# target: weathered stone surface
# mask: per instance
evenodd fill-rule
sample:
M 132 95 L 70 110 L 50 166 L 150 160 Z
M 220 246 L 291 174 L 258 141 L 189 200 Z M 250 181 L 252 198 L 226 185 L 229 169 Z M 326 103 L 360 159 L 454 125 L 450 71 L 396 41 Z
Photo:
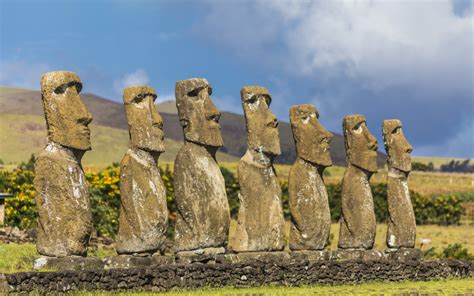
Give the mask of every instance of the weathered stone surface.
M 176 82 L 176 103 L 180 120 L 184 133 L 185 143 L 178 153 L 174 165 L 174 188 L 177 207 L 177 218 L 175 228 L 175 245 L 176 251 L 187 251 L 206 248 L 225 247 L 227 243 L 228 233 L 230 222 L 230 212 L 226 194 L 224 179 L 215 158 L 216 150 L 223 145 L 219 121 L 220 113 L 211 101 L 210 95 L 212 91 L 210 86 L 206 79 L 190 79 Z
M 101 258 L 91 257 L 74 256 L 60 257 L 62 258 L 54 257 L 46 257 L 44 256 L 33 260 L 33 268 L 36 270 L 57 270 L 61 271 L 68 270 L 73 270 L 77 271 L 84 270 L 98 270 L 104 268 L 104 263 Z
M 130 133 L 130 148 L 122 160 L 120 170 L 120 188 L 121 196 L 120 205 L 119 228 L 116 245 L 117 254 L 153 253 L 159 250 L 166 238 L 166 233 L 168 222 L 168 214 L 166 192 L 158 167 L 158 160 L 160 153 L 164 152 L 164 137 L 162 129 L 163 122 L 154 105 L 156 94 L 150 86 L 131 86 L 124 90 L 124 101 Z
M 292 260 L 303 260 L 312 261 L 329 260 L 333 259 L 333 253 L 332 251 L 324 250 L 302 250 L 300 251 L 292 251 L 290 254 Z
M 328 197 L 322 175 L 325 168 L 332 165 L 329 143 L 334 136 L 324 128 L 319 121 L 319 113 L 313 105 L 298 105 L 290 107 L 290 120 L 297 153 L 297 159 L 290 170 L 289 177 L 289 205 L 292 218 L 290 232 L 289 245 L 291 250 L 321 250 L 328 246 L 331 220 Z
M 178 264 L 189 264 L 197 262 L 208 264 L 212 264 L 221 263 L 227 260 L 224 254 L 226 250 L 222 247 L 219 248 L 209 248 L 199 249 L 191 251 L 183 251 L 176 253 L 175 258 L 175 262 Z
M 344 118 L 343 123 L 343 130 L 345 141 L 347 160 L 348 165 L 342 181 L 342 192 L 341 196 L 342 208 L 342 216 L 340 222 L 340 230 L 338 247 L 342 249 L 371 249 L 374 244 L 376 229 L 376 221 L 375 217 L 373 199 L 369 182 L 370 178 L 377 170 L 377 148 L 378 144 L 375 138 L 367 128 L 364 115 L 349 115 Z
M 119 256 L 109 257 L 104 259 L 105 267 L 106 269 L 123 268 L 132 268 L 149 267 L 155 265 L 174 264 L 174 257 L 170 256 L 151 255 L 145 256 L 123 255 L 117 255 Z
M 408 187 L 408 176 L 411 170 L 411 163 L 410 154 L 413 149 L 404 136 L 402 129 L 402 123 L 398 120 L 384 120 L 382 129 L 384 142 L 388 158 L 387 199 L 389 216 L 386 242 L 388 248 L 414 248 L 416 239 L 416 221 Z
M 341 261 L 350 260 L 362 260 L 366 261 L 377 260 L 383 260 L 387 259 L 387 255 L 386 254 L 382 252 L 377 250 L 345 249 L 339 249 L 335 251 L 334 251 L 331 259 L 336 260 L 343 260 Z
M 200 263 L 154 266 L 147 268 L 117 269 L 88 271 L 40 272 L 16 273 L 0 275 L 0 288 L 9 292 L 26 293 L 30 292 L 41 293 L 53 293 L 83 290 L 90 291 L 99 290 L 123 292 L 128 291 L 164 291 L 188 289 L 197 289 L 205 287 L 252 287 L 268 285 L 279 286 L 323 285 L 359 284 L 365 282 L 412 281 L 423 281 L 446 278 L 467 278 L 473 276 L 474 266 L 470 261 L 448 260 L 426 261 L 411 261 L 407 262 L 388 260 L 363 261 L 359 260 L 341 261 L 296 261 L 290 262 L 278 258 L 274 261 L 263 262 L 258 261 L 229 264 L 204 264 Z M 464 293 L 473 293 L 467 287 Z
M 290 253 L 286 252 L 278 251 L 272 252 L 244 252 L 236 254 L 225 254 L 226 260 L 227 260 L 233 263 L 264 262 L 288 262 L 291 258 Z
M 423 253 L 420 249 L 410 248 L 404 248 L 403 247 L 393 250 L 388 249 L 386 252 L 387 256 L 389 260 L 402 261 L 411 261 L 422 260 L 423 258 Z
M 281 197 L 282 192 L 273 166 L 273 157 L 280 154 L 280 149 L 277 126 L 278 122 L 275 116 L 269 109 L 271 98 L 267 89 L 256 86 L 243 87 L 241 91 L 242 103 L 247 125 L 247 134 L 248 150 L 239 162 L 238 171 L 238 176 L 240 187 L 240 193 L 239 197 L 240 203 L 236 232 L 231 247 L 235 252 L 260 251 L 281 251 L 284 247 L 284 222 Z
M 92 118 L 79 96 L 82 85 L 78 76 L 71 72 L 48 72 L 42 76 L 41 83 L 42 98 L 48 132 L 48 144 L 38 156 L 35 166 L 35 176 L 34 183 L 36 190 L 35 198 L 38 208 L 37 250 L 41 255 L 57 257 L 76 255 L 86 256 L 92 228 L 92 220 L 90 208 L 89 191 L 81 164 L 81 159 L 85 151 L 90 149 L 90 132 L 88 125 Z

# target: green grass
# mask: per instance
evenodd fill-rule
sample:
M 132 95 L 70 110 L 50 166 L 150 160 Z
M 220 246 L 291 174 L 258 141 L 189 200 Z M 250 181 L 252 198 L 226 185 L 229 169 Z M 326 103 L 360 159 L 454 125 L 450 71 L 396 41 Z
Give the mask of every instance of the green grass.
M 461 295 L 472 295 L 474 292 L 474 278 L 468 279 L 456 279 L 429 281 L 377 282 L 352 285 L 322 286 L 284 287 L 272 286 L 266 286 L 254 288 L 234 288 L 230 287 L 222 288 L 205 288 L 197 290 L 186 290 L 157 293 L 145 292 L 128 292 L 124 293 L 104 292 L 76 292 L 72 295 L 171 295 L 175 296 L 188 295 L 268 295 L 343 295 Z
M 39 257 L 36 251 L 36 246 L 30 243 L 24 244 L 19 244 L 12 243 L 8 244 L 0 244 L 0 273 L 9 273 L 27 271 L 32 271 L 32 260 Z

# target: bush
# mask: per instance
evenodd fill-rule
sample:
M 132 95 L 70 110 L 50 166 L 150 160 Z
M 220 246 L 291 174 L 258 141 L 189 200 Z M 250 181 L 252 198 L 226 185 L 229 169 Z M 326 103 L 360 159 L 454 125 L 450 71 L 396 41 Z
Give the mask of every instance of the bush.
M 174 185 L 173 187 L 174 178 L 173 173 L 167 164 L 164 169 L 160 166 L 159 168 L 161 177 L 163 181 L 166 190 L 167 204 L 168 209 L 169 213 L 169 221 L 166 236 L 167 234 L 167 238 L 172 238 L 174 234 L 174 227 L 176 219 L 176 214 L 177 208 L 174 196 Z
M 434 171 L 434 166 L 432 162 L 427 163 L 429 164 L 425 164 L 418 162 L 412 162 L 412 170 L 417 171 Z
M 461 201 L 457 196 L 450 194 L 444 194 L 436 196 L 425 196 L 412 192 L 411 196 L 417 224 L 427 224 L 450 225 L 459 224 L 462 215 L 464 214 L 465 210 L 461 203 Z
M 21 229 L 27 229 L 35 227 L 37 224 L 37 218 L 38 216 L 35 199 L 34 200 L 35 191 L 33 186 L 35 158 L 33 154 L 27 163 L 22 163 L 15 169 L 11 172 L 3 171 L 0 172 L 0 192 L 14 194 L 14 198 L 7 198 L 5 201 L 5 224 L 18 227 Z
M 106 237 L 115 238 L 118 230 L 118 221 L 120 202 L 120 190 L 119 177 L 120 169 L 118 163 L 111 166 L 98 172 L 88 171 L 86 173 L 86 178 L 89 184 L 90 195 L 91 199 L 91 209 L 94 227 L 97 231 L 97 235 Z
M 474 259 L 474 255 L 469 253 L 467 248 L 465 248 L 462 244 L 458 243 L 454 243 L 456 244 L 449 244 L 443 251 L 441 255 L 441 258 L 445 258 L 463 260 L 472 260 Z

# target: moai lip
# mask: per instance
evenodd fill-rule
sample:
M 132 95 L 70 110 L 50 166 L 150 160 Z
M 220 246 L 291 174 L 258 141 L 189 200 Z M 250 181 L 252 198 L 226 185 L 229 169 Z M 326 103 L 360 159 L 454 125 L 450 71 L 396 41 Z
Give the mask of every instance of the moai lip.
M 387 155 L 388 170 L 387 185 L 387 194 L 388 210 L 389 216 L 386 242 L 388 249 L 414 248 L 416 235 L 416 224 L 414 212 L 408 188 L 408 176 L 411 169 L 411 163 L 410 154 L 413 149 L 404 136 L 400 120 L 384 120 L 382 128 L 384 142 Z
M 369 182 L 370 178 L 377 170 L 377 165 L 376 161 L 378 144 L 375 138 L 367 129 L 365 117 L 362 115 L 349 115 L 344 118 L 343 123 L 343 130 L 345 142 L 347 162 L 347 168 L 343 178 L 341 199 L 342 205 L 342 216 L 340 222 L 340 230 L 338 247 L 341 249 L 373 249 L 376 230 L 376 224 L 373 199 Z
M 216 250 L 226 247 L 230 222 L 230 212 L 225 187 L 225 182 L 215 157 L 218 148 L 223 145 L 219 122 L 220 113 L 211 100 L 212 89 L 207 80 L 200 77 L 176 82 L 176 104 L 180 121 L 183 128 L 185 142 L 176 157 L 174 165 L 174 190 L 178 210 L 175 228 L 175 249 L 178 253 L 209 248 Z
M 117 254 L 153 253 L 159 251 L 165 240 L 168 223 L 168 214 L 166 192 L 158 167 L 158 160 L 160 153 L 164 152 L 163 121 L 154 104 L 157 94 L 151 86 L 132 86 L 124 89 L 123 97 L 130 134 L 130 147 L 122 159 L 120 170 L 120 189 L 121 195 L 120 206 L 119 227 L 116 245 Z
M 237 252 L 258 251 L 281 251 L 284 247 L 284 222 L 281 198 L 282 193 L 273 165 L 273 157 L 280 154 L 280 147 L 278 135 L 278 122 L 275 115 L 268 109 L 271 102 L 271 96 L 266 88 L 258 86 L 248 86 L 241 89 L 242 104 L 246 120 L 248 150 L 239 162 L 238 171 L 238 176 L 240 187 L 240 203 L 236 233 L 232 245 L 232 249 Z
M 89 190 L 81 164 L 81 159 L 85 151 L 91 149 L 89 124 L 93 118 L 81 100 L 79 95 L 82 85 L 78 75 L 73 72 L 48 72 L 41 77 L 41 92 L 48 133 L 48 143 L 37 159 L 35 166 L 35 176 L 34 183 L 36 190 L 36 202 L 38 206 L 39 224 L 37 231 L 37 249 L 40 255 L 55 257 L 63 257 L 75 255 L 83 256 L 87 254 L 88 244 L 92 229 L 92 218 L 90 209 Z
M 313 105 L 298 105 L 290 107 L 290 121 L 296 148 L 297 158 L 290 170 L 289 177 L 289 205 L 292 218 L 289 241 L 291 250 L 322 250 L 328 245 L 331 223 L 331 219 L 327 192 L 322 175 L 326 167 L 332 164 L 329 145 L 333 135 L 324 128 L 319 121 L 319 113 Z

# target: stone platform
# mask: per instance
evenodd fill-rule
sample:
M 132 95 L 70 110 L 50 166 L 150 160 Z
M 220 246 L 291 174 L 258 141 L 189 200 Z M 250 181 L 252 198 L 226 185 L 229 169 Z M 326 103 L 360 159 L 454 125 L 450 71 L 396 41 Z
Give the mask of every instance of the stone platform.
M 90 257 L 72 256 L 56 258 L 57 257 L 49 257 L 44 256 L 33 260 L 33 269 L 38 270 L 93 270 L 104 269 L 104 263 L 102 259 L 94 257 Z
M 8 274 L 0 274 L 0 294 L 5 294 L 10 292 L 27 293 L 31 292 L 48 294 L 57 292 L 102 290 L 111 291 L 167 291 L 175 289 L 195 289 L 203 287 L 252 287 L 266 285 L 288 286 L 350 284 L 378 281 L 380 282 L 410 280 L 423 281 L 446 278 L 465 278 L 474 276 L 474 261 L 444 260 L 428 261 L 362 260 L 310 260 L 302 259 L 282 260 L 275 257 L 273 261 L 267 257 L 264 261 L 256 260 L 237 263 L 205 264 L 197 262 L 189 264 L 168 264 L 143 268 L 51 272 L 27 272 Z
M 331 251 L 327 250 L 319 251 L 270 252 L 257 252 L 225 253 L 224 248 L 214 248 L 210 249 L 202 249 L 184 252 L 180 252 L 174 255 L 147 254 L 123 255 L 119 255 L 102 259 L 91 257 L 67 257 L 61 258 L 43 257 L 34 260 L 33 264 L 35 270 L 90 270 L 124 268 L 141 268 L 164 265 L 201 263 L 202 264 L 214 264 L 256 262 L 286 262 L 306 260 L 311 262 L 316 261 L 378 260 L 379 261 L 387 260 L 404 261 L 417 261 L 422 260 L 423 255 L 421 250 L 415 249 L 388 250 L 384 252 L 375 250 L 341 250 Z

